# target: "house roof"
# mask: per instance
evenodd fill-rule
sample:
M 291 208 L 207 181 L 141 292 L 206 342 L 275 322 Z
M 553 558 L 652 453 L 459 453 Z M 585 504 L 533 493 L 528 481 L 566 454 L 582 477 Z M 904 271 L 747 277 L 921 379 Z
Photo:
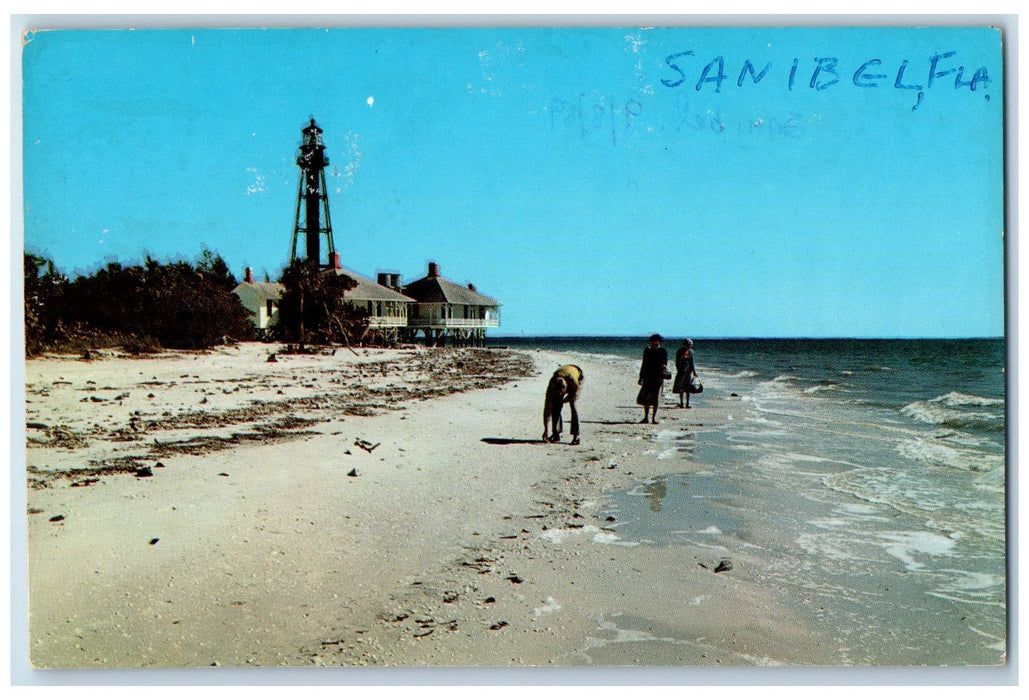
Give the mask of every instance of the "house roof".
M 261 300 L 275 300 L 280 299 L 284 290 L 284 286 L 280 283 L 274 282 L 245 282 L 245 281 L 236 286 L 232 292 L 238 294 L 243 289 L 248 288 L 254 291 Z
M 387 301 L 437 303 L 486 306 L 500 306 L 499 301 L 438 275 L 430 275 L 404 286 L 402 293 L 383 285 L 348 268 L 341 267 L 334 270 L 337 275 L 345 275 L 353 279 L 358 285 L 344 293 L 346 298 L 364 301 Z M 261 300 L 279 300 L 285 289 L 281 283 L 273 282 L 241 282 L 232 292 L 237 293 L 245 288 L 250 288 Z
M 446 303 L 466 305 L 491 306 L 500 306 L 499 301 L 469 288 L 442 277 L 430 275 L 404 286 L 404 293 L 421 303 Z
M 388 301 L 411 302 L 416 301 L 410 297 L 383 285 L 348 268 L 342 267 L 334 270 L 337 275 L 345 275 L 357 282 L 357 286 L 345 292 L 344 297 L 350 299 L 366 301 Z

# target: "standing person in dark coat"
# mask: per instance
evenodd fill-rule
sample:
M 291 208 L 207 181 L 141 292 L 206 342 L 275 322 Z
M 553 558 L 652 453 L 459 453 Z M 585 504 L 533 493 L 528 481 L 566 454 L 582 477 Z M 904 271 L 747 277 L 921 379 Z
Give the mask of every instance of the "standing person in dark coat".
M 664 380 L 671 377 L 667 367 L 668 358 L 666 349 L 662 347 L 663 338 L 658 334 L 653 334 L 649 340 L 649 346 L 644 349 L 638 382 L 641 388 L 637 397 L 637 403 L 644 407 L 644 416 L 640 423 L 657 423 L 656 415 Z
M 673 393 L 679 394 L 680 402 L 680 408 L 691 408 L 689 404 L 691 378 L 697 377 L 692 349 L 694 342 L 690 339 L 685 339 L 680 347 L 676 352 L 675 360 L 676 368 L 676 374 L 673 385 Z

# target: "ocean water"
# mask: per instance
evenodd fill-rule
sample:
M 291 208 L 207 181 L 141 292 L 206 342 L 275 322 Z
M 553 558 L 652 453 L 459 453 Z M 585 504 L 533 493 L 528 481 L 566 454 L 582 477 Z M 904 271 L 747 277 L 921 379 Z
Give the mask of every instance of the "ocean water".
M 668 474 L 607 497 L 606 511 L 616 516 L 619 537 L 657 548 L 686 542 L 710 549 L 712 562 L 735 556 L 733 574 L 775 589 L 783 601 L 833 642 L 839 665 L 990 665 L 1005 662 L 1007 642 L 1006 511 L 1006 351 L 1003 339 L 943 340 L 695 340 L 695 358 L 706 392 L 695 398 L 698 405 L 716 397 L 739 403 L 726 429 L 657 430 L 651 446 L 668 464 Z M 613 355 L 639 360 L 644 338 L 495 338 L 492 344 Z M 679 340 L 666 342 L 671 356 Z

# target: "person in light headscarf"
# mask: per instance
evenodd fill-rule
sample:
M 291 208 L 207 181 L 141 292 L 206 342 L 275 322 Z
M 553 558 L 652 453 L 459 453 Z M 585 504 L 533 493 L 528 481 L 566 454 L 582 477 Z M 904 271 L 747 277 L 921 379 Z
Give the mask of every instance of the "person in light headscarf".
M 691 380 L 697 378 L 692 350 L 694 342 L 690 339 L 684 339 L 675 356 L 676 374 L 673 384 L 673 393 L 678 394 L 680 401 L 680 408 L 690 409 L 690 396 L 693 382 Z

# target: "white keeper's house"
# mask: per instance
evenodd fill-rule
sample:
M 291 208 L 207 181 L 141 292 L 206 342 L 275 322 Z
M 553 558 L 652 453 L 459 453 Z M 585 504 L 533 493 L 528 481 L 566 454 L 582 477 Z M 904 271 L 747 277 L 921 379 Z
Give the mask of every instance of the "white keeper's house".
M 437 263 L 429 262 L 427 276 L 404 286 L 398 273 L 379 273 L 376 281 L 340 265 L 338 254 L 333 254 L 331 267 L 325 272 L 350 277 L 358 284 L 343 295 L 347 303 L 368 313 L 368 334 L 374 333 L 386 340 L 412 342 L 421 334 L 427 345 L 445 345 L 448 341 L 455 345 L 484 345 L 486 329 L 499 327 L 499 301 L 478 292 L 473 284 L 462 285 L 442 277 Z M 279 282 L 254 282 L 251 269 L 247 267 L 244 279 L 233 291 L 250 314 L 253 323 L 263 337 L 270 337 L 271 330 L 278 322 L 278 304 L 285 288 Z
M 250 268 L 246 268 L 244 280 L 234 288 L 232 293 L 238 297 L 244 307 L 250 314 L 250 318 L 261 335 L 266 335 L 272 327 L 278 323 L 278 303 L 281 298 L 284 288 L 281 283 L 273 282 L 255 282 Z
M 427 345 L 445 344 L 448 337 L 457 345 L 484 345 L 486 329 L 498 327 L 500 301 L 479 293 L 473 284 L 461 285 L 441 276 L 439 265 L 435 262 L 429 262 L 427 276 L 403 287 L 404 293 L 415 300 L 408 314 L 407 339 L 413 341 L 419 332 L 423 334 Z

